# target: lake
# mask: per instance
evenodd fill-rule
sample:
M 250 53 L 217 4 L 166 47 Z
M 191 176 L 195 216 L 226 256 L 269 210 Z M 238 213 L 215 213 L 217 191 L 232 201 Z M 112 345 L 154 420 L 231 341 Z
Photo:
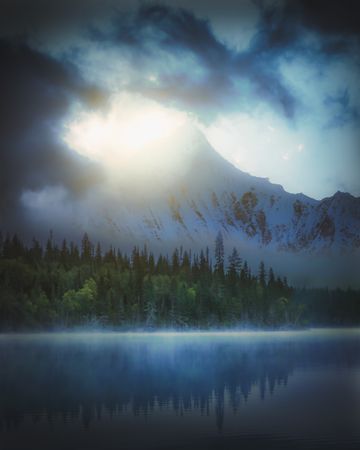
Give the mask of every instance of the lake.
M 16 334 L 0 334 L 0 450 L 55 449 L 232 449 L 360 449 L 360 329 L 333 330 L 316 329 L 306 331 L 183 333 L 113 333 L 109 332 Z

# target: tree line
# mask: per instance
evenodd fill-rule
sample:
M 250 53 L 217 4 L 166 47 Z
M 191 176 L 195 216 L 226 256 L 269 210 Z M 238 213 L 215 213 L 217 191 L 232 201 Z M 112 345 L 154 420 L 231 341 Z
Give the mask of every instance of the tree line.
M 145 246 L 141 248 L 135 246 L 129 255 L 113 247 L 103 250 L 100 243 L 94 244 L 85 232 L 80 246 L 65 239 L 59 245 L 50 234 L 44 246 L 38 239 L 33 239 L 30 245 L 23 242 L 18 235 L 0 236 L 0 325 L 2 329 L 64 327 L 93 324 L 114 327 L 157 327 L 196 328 L 245 326 L 271 327 L 304 325 L 308 323 L 358 323 L 360 316 L 360 304 L 358 291 L 298 290 L 288 285 L 286 277 L 279 277 L 261 261 L 257 273 L 252 273 L 248 263 L 241 256 L 235 247 L 226 259 L 223 238 L 220 231 L 216 237 L 213 256 L 208 248 L 197 253 L 176 247 L 170 255 L 155 255 Z

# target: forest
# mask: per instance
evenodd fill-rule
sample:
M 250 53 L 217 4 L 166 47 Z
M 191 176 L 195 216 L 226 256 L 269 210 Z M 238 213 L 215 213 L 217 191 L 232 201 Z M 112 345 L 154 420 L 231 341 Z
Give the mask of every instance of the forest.
M 85 232 L 80 245 L 65 239 L 60 243 L 55 242 L 51 232 L 45 244 L 34 238 L 30 244 L 25 244 L 18 235 L 0 236 L 0 326 L 2 330 L 37 329 L 55 329 L 81 326 L 108 327 L 112 329 L 144 329 L 171 328 L 190 329 L 256 327 L 260 328 L 299 327 L 314 325 L 355 325 L 360 323 L 360 293 L 356 290 L 300 289 L 289 286 L 287 279 L 277 275 L 260 261 L 257 273 L 253 273 L 247 262 L 241 258 L 241 253 L 235 247 L 229 256 L 225 257 L 223 238 L 220 231 L 216 237 L 213 252 L 207 248 L 196 255 L 182 248 L 175 248 L 170 255 L 154 254 L 145 246 L 141 248 L 135 246 L 129 255 L 113 247 L 103 250 L 100 243 L 93 243 Z

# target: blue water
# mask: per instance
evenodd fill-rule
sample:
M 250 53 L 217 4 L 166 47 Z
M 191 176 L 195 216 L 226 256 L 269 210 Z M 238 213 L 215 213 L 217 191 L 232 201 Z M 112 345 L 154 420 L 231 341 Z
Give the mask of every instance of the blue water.
M 55 449 L 238 449 L 242 448 L 275 449 L 360 449 L 360 329 L 345 330 L 315 330 L 287 332 L 191 333 L 70 333 L 15 335 L 0 335 L 0 450 Z

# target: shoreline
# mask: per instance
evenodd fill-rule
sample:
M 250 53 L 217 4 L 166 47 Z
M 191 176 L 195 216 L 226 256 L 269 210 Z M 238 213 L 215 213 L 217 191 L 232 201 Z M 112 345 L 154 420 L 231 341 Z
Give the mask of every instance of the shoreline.
M 347 333 L 352 332 L 360 332 L 360 325 L 353 325 L 351 326 L 313 326 L 309 327 L 264 329 L 265 328 L 249 328 L 209 329 L 158 329 L 154 330 L 144 329 L 129 329 L 125 330 L 105 329 L 90 329 L 82 328 L 43 330 L 0 331 L 0 337 L 23 336 L 39 336 L 43 335 L 52 336 L 64 336 L 68 335 L 79 336 L 85 335 L 90 336 L 95 336 L 99 335 L 106 336 L 190 336 L 247 336 L 251 335 L 255 336 L 266 335 L 305 334 L 343 332 Z

